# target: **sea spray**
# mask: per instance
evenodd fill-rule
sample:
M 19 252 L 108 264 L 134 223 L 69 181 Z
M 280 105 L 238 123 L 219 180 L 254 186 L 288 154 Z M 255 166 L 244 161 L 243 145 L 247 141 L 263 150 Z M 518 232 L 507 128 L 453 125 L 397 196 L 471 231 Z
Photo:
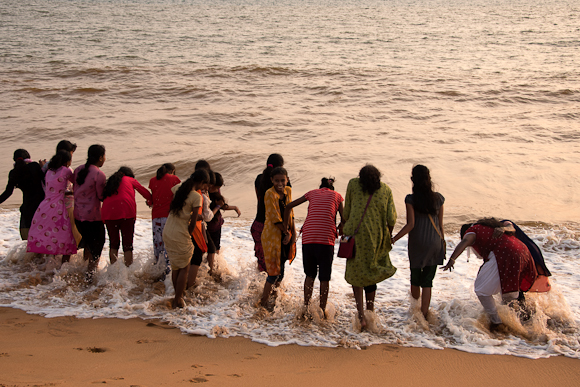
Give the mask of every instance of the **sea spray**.
M 396 275 L 378 285 L 374 312 L 367 315 L 368 329 L 363 332 L 356 325 L 358 320 L 351 286 L 344 281 L 345 260 L 335 258 L 325 319 L 319 309 L 319 282 L 315 281 L 315 291 L 305 318 L 301 318 L 304 277 L 299 244 L 297 257 L 292 265 L 286 264 L 286 274 L 270 311 L 257 306 L 267 274 L 258 272 L 248 221 L 228 219 L 223 229 L 221 253 L 216 256 L 216 275 L 210 277 L 205 260 L 201 265 L 196 286 L 185 292 L 186 308 L 177 311 L 170 308 L 173 289 L 169 276 L 163 283 L 157 280 L 164 267 L 153 256 L 149 219 L 137 218 L 133 265 L 126 267 L 121 259 L 113 265 L 109 264 L 107 246 L 103 252 L 94 281 L 87 285 L 84 275 L 87 265 L 80 251 L 71 257 L 70 262 L 46 270 L 47 258 L 26 253 L 26 242 L 20 241 L 17 232 L 0 244 L 0 305 L 19 308 L 28 312 L 48 316 L 75 316 L 81 318 L 157 318 L 179 328 L 185 333 L 216 337 L 240 336 L 269 345 L 295 344 L 314 346 L 361 348 L 381 343 L 432 348 L 454 348 L 475 353 L 508 354 L 536 358 L 560 354 L 580 358 L 578 296 L 575 291 L 579 275 L 575 274 L 576 240 L 568 228 L 526 228 L 526 232 L 543 248 L 547 263 L 554 275 L 551 279 L 553 290 L 548 293 L 526 293 L 526 307 L 534 312 L 526 320 L 510 307 L 499 305 L 498 309 L 507 326 L 506 332 L 490 333 L 488 319 L 473 292 L 473 282 L 481 262 L 474 258 L 467 262 L 464 256 L 459 258 L 453 273 L 439 271 L 434 281 L 432 300 L 427 320 L 420 314 L 419 303 L 409 295 L 409 273 L 405 239 L 392 249 L 391 258 L 399 270 Z M 5 228 L 14 227 L 18 219 L 14 211 L 0 213 Z M 453 246 L 459 240 L 452 235 L 447 238 Z

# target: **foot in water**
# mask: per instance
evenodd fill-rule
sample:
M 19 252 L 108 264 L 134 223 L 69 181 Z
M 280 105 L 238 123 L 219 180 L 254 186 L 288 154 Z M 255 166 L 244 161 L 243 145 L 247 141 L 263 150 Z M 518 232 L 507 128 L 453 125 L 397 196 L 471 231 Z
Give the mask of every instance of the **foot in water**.
M 364 315 L 359 315 L 360 326 L 361 328 L 361 332 L 365 331 L 367 327 L 367 323 L 366 319 Z
M 505 329 L 505 325 L 502 323 L 490 323 L 490 325 L 489 329 L 491 333 L 503 332 Z
M 186 305 L 184 300 L 183 298 L 179 298 L 178 300 L 174 299 L 172 302 L 172 308 L 174 309 L 178 308 L 181 309 L 185 308 Z

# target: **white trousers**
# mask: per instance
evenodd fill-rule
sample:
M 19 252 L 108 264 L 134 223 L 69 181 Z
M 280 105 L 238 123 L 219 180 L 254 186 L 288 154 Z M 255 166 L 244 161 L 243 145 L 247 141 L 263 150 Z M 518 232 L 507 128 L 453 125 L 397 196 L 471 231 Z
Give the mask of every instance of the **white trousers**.
M 501 293 L 501 285 L 497 262 L 496 258 L 493 252 L 490 252 L 488 261 L 483 264 L 475 280 L 474 289 L 484 309 L 489 316 L 491 322 L 495 324 L 500 324 L 502 321 L 498 314 L 496 304 L 493 295 Z M 512 300 L 518 298 L 519 293 L 518 291 L 502 294 L 502 299 L 505 304 Z

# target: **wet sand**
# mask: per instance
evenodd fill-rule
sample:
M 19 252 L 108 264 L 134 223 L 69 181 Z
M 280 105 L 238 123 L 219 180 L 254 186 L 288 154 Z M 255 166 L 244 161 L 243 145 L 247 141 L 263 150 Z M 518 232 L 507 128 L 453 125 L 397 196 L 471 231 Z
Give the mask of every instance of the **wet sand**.
M 580 361 L 562 356 L 536 360 L 507 356 L 472 354 L 451 349 L 439 350 L 400 347 L 395 345 L 376 345 L 361 350 L 341 348 L 304 347 L 293 345 L 270 347 L 239 337 L 210 339 L 206 337 L 187 335 L 157 320 L 79 319 L 72 317 L 46 318 L 10 308 L 0 308 L 0 386 L 72 386 L 102 384 L 117 386 L 171 386 L 201 383 L 205 385 L 236 386 L 274 385 L 282 386 L 309 385 L 327 386 L 350 385 L 431 386 L 496 386 L 525 387 L 545 385 L 577 386 L 580 378 Z

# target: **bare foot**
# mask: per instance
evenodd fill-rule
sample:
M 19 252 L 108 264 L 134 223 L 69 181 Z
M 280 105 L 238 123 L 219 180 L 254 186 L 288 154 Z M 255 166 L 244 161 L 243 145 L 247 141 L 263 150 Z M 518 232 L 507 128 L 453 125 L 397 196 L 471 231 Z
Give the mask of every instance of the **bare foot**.
M 182 298 L 178 298 L 180 299 L 174 299 L 172 302 L 172 308 L 174 309 L 178 308 L 180 309 L 185 308 L 186 305 L 184 299 Z
M 366 330 L 367 326 L 367 322 L 365 317 L 363 316 L 365 315 L 361 316 L 359 314 L 359 318 L 361 327 L 361 332 Z

